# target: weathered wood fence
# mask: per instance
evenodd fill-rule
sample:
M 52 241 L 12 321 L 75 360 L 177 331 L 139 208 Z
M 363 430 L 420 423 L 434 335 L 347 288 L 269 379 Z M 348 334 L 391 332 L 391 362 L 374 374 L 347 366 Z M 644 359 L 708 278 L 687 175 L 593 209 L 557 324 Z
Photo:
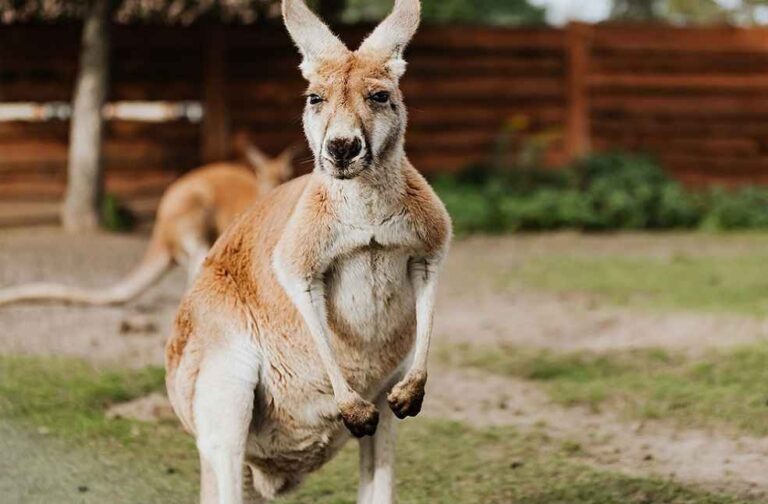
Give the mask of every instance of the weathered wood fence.
M 688 183 L 741 183 L 768 182 L 768 30 L 571 25 L 566 29 L 507 29 L 456 27 L 428 27 L 421 30 L 409 51 L 410 69 L 403 82 L 410 112 L 408 154 L 422 171 L 452 170 L 490 156 L 506 125 L 516 125 L 514 145 L 529 135 L 548 132 L 548 161 L 552 166 L 591 150 L 620 149 L 653 152 L 669 171 Z M 203 162 L 232 155 L 232 132 L 247 129 L 264 149 L 272 153 L 301 138 L 300 115 L 304 85 L 296 69 L 299 57 L 280 25 L 226 28 L 202 25 L 193 27 L 115 26 L 110 100 L 202 101 L 206 117 L 201 124 L 180 121 L 158 124 L 110 120 L 106 141 L 107 187 L 139 208 L 150 212 L 160 192 L 175 176 Z M 49 217 L 64 189 L 68 122 L 55 120 L 46 122 L 0 122 L 0 206 L 16 208 L 21 220 Z M 78 27 L 71 25 L 20 25 L 0 28 L 0 102 L 70 101 L 77 63 Z M 363 38 L 366 27 L 343 28 L 342 37 L 354 45 Z M 29 209 L 49 205 L 38 214 Z

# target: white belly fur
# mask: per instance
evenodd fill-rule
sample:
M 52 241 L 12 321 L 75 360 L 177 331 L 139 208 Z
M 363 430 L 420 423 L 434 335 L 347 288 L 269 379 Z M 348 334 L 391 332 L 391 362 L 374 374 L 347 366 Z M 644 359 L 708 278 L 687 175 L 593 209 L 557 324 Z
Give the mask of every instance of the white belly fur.
M 391 337 L 391 333 L 400 327 L 403 320 L 413 316 L 415 308 L 413 289 L 408 278 L 408 255 L 404 250 L 386 249 L 374 245 L 363 249 L 341 259 L 332 268 L 326 278 L 328 311 L 337 314 L 345 326 L 352 330 L 361 343 L 376 346 L 377 341 L 385 342 Z

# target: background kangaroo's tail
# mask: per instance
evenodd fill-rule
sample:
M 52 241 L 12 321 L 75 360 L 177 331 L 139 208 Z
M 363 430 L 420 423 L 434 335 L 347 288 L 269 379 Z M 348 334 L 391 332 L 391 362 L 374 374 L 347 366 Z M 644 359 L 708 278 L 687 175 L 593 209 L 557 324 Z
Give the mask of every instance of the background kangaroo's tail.
M 97 305 L 120 304 L 131 300 L 152 286 L 170 267 L 172 263 L 172 257 L 169 251 L 154 239 L 139 265 L 115 285 L 104 289 L 89 289 L 53 283 L 32 283 L 0 289 L 0 305 L 24 301 L 60 301 L 64 302 Z

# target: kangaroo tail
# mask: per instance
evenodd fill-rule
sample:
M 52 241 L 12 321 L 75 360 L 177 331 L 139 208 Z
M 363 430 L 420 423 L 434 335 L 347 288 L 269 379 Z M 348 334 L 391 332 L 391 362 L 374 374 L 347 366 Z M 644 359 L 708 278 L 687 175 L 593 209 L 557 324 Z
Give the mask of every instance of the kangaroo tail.
M 104 289 L 89 289 L 53 283 L 35 283 L 16 286 L 0 289 L 0 306 L 23 301 L 57 301 L 82 304 L 95 305 L 121 304 L 129 301 L 145 291 L 161 278 L 174 262 L 171 253 L 157 243 L 152 243 L 141 262 L 135 269 L 115 285 Z

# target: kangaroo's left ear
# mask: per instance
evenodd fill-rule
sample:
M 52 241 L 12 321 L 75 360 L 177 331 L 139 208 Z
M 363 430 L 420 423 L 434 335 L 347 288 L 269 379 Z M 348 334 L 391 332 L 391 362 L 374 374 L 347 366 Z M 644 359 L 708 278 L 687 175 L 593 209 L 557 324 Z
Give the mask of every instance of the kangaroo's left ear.
M 268 165 L 270 160 L 268 156 L 255 145 L 253 144 L 248 144 L 244 150 L 244 154 L 246 159 L 255 171 L 258 171 L 264 169 L 264 167 Z
M 403 58 L 403 52 L 417 30 L 420 22 L 420 0 L 396 0 L 393 10 L 387 18 L 379 24 L 377 28 L 373 31 L 359 47 L 358 51 L 364 53 L 385 54 L 389 59 L 387 63 L 390 69 L 398 78 L 405 73 L 406 63 Z

